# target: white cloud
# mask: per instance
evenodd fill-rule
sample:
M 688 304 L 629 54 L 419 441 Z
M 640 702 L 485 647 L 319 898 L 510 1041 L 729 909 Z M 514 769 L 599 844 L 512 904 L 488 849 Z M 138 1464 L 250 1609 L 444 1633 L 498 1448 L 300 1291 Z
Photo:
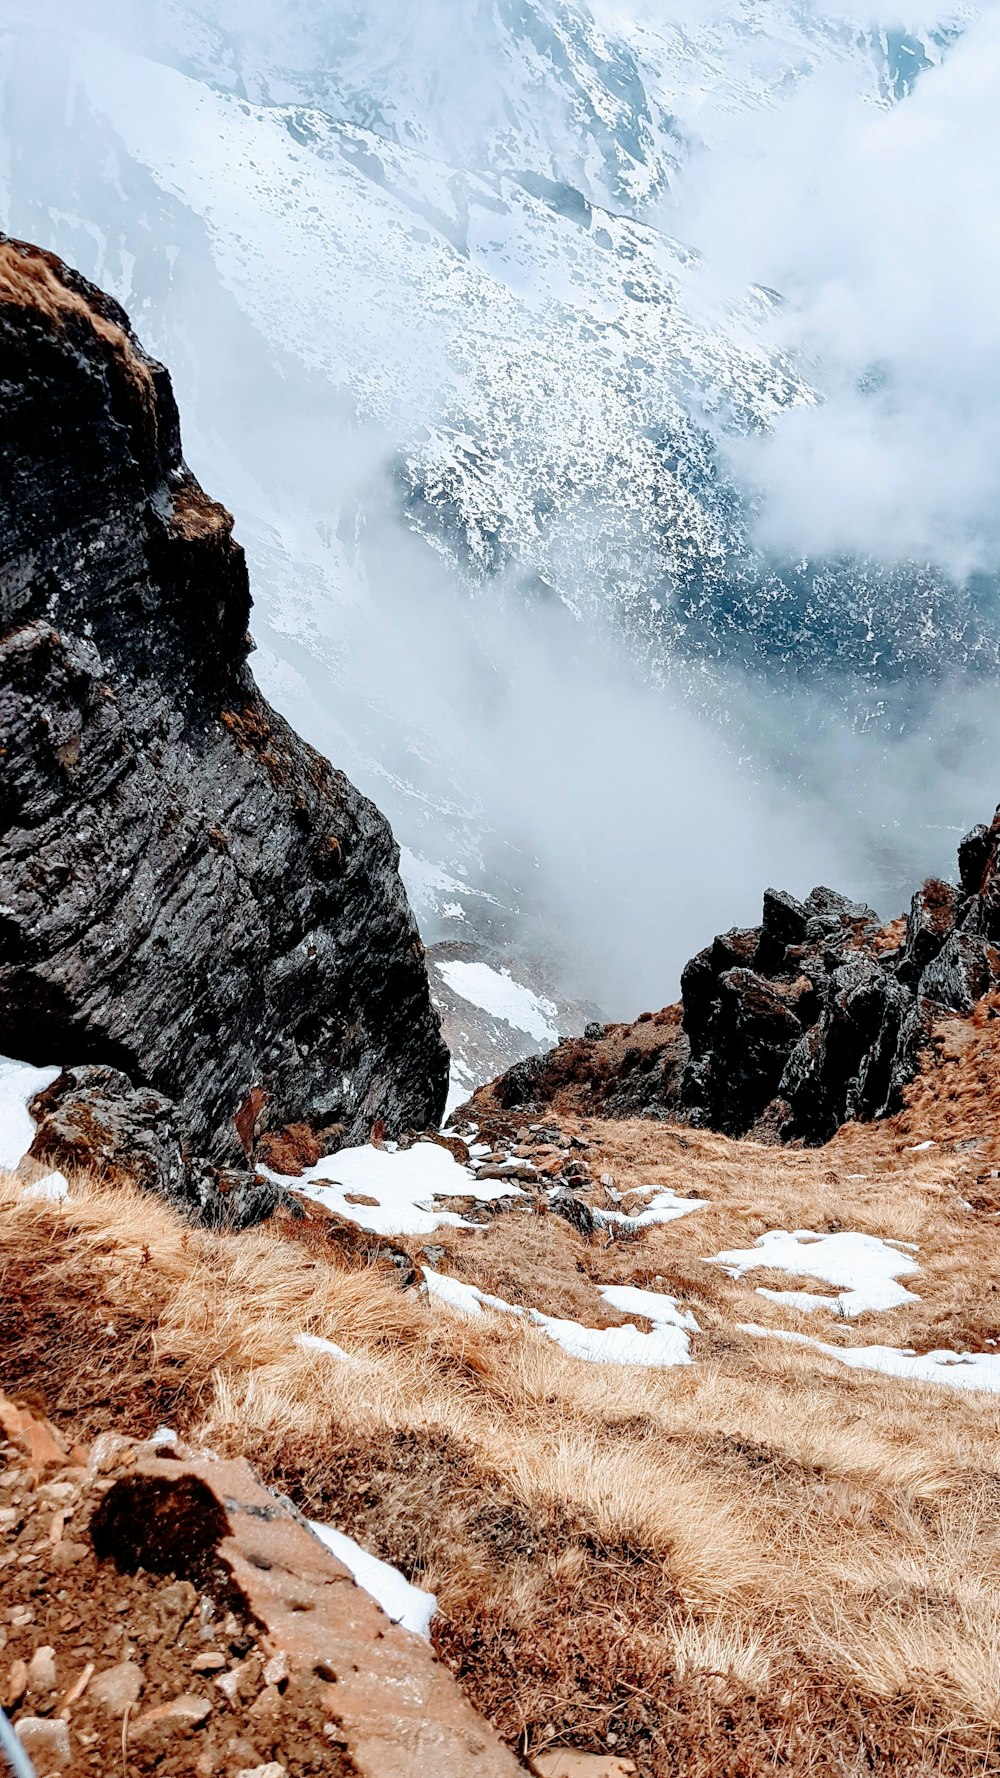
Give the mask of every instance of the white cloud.
M 994 468 L 1000 448 L 1000 345 L 995 312 L 1000 270 L 1000 224 L 996 204 L 996 95 L 1000 81 L 1000 12 L 984 12 L 900 104 L 883 107 L 858 102 L 847 69 L 832 66 L 784 107 L 746 117 L 727 149 L 701 165 L 680 207 L 684 227 L 706 255 L 706 294 L 716 301 L 734 297 L 753 280 L 777 289 L 788 299 L 773 320 L 774 338 L 806 361 L 825 401 L 790 413 L 770 438 L 752 441 L 732 453 L 737 469 L 757 482 L 766 499 L 760 539 L 776 549 L 803 552 L 854 550 L 886 558 L 932 559 L 958 575 L 996 565 L 1000 532 Z

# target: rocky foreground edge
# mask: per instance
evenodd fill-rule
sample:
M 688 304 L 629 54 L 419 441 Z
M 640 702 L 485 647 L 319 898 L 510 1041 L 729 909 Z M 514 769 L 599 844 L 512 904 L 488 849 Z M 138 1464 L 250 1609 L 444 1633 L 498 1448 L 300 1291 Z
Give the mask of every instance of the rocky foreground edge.
M 760 926 L 728 930 L 699 952 L 683 971 L 681 1003 L 628 1025 L 590 1026 L 584 1038 L 564 1040 L 552 1053 L 516 1064 L 485 1092 L 504 1111 L 551 1105 L 604 1117 L 654 1116 L 706 1126 L 728 1134 L 822 1144 L 846 1121 L 869 1121 L 898 1111 L 939 1016 L 964 1015 L 1000 981 L 1000 809 L 991 824 L 976 826 L 959 845 L 957 883 L 929 878 L 913 897 L 909 915 L 886 924 L 869 908 L 821 886 L 801 902 L 786 892 L 766 891 Z
M 326 1778 L 514 1778 L 523 1768 L 472 1707 L 426 1641 L 390 1620 L 290 1504 L 270 1493 L 243 1459 L 224 1461 L 187 1451 L 168 1434 L 146 1445 L 108 1430 L 89 1447 L 73 1446 L 34 1409 L 0 1395 L 0 1467 L 5 1505 L 6 1628 L 0 1662 L 0 1700 L 41 1778 L 124 1769 L 137 1773 L 324 1774 Z
M 268 706 L 250 672 L 248 569 L 228 512 L 208 498 L 185 464 L 169 373 L 144 353 L 120 307 L 50 254 L 0 235 L 0 1051 L 29 1062 L 74 1064 L 45 1115 L 114 1143 L 116 1122 L 168 1141 L 179 1194 L 207 1202 L 227 1168 L 242 1178 L 260 1136 L 307 1124 L 327 1149 L 366 1139 L 377 1122 L 391 1134 L 436 1123 L 444 1109 L 448 1059 L 429 992 L 423 949 L 398 872 L 398 851 L 381 813 Z

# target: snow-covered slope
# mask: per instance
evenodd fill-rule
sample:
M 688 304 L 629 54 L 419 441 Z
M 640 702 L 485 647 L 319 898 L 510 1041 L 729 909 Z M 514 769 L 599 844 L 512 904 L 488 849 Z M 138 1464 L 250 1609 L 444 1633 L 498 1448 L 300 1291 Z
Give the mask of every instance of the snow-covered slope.
M 198 77 L 262 104 L 305 104 L 450 165 L 571 183 L 595 200 L 627 205 L 647 202 L 664 188 L 684 146 L 672 119 L 649 92 L 638 54 L 622 30 L 603 31 L 588 10 L 557 0 L 471 0 L 413 6 L 406 0 L 380 0 L 375 7 L 358 0 L 299 0 L 295 7 L 257 10 L 226 0 L 191 5 L 182 0 L 155 0 L 126 30 L 132 41 Z

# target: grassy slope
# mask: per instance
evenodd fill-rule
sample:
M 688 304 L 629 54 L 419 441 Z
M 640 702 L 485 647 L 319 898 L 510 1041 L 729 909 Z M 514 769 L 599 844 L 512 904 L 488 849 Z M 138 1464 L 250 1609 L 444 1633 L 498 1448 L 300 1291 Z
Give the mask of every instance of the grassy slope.
M 599 1302 L 596 1282 L 629 1282 L 673 1292 L 697 1314 L 693 1367 L 661 1372 L 586 1365 L 567 1358 L 538 1331 L 489 1314 L 473 1323 L 398 1287 L 393 1267 L 352 1261 L 316 1222 L 223 1239 L 189 1229 L 161 1203 L 77 1180 L 69 1206 L 25 1203 L 9 1184 L 0 1197 L 0 1387 L 39 1389 L 58 1418 L 87 1433 L 112 1425 L 145 1433 L 163 1419 L 219 1452 L 243 1451 L 312 1514 L 338 1524 L 439 1594 L 438 1645 L 475 1701 L 519 1748 L 559 1740 L 630 1755 L 647 1778 L 676 1773 L 1000 1773 L 1000 1399 L 851 1372 L 819 1354 L 742 1334 L 740 1321 L 804 1330 L 835 1343 L 982 1347 L 1000 1334 L 994 1168 L 1000 1164 L 995 1024 L 986 1005 L 972 1024 L 942 1027 L 936 1057 L 902 1117 L 885 1126 L 845 1130 L 823 1151 L 785 1151 L 657 1125 L 572 1121 L 621 1190 L 654 1183 L 710 1199 L 709 1208 L 631 1240 L 584 1240 L 556 1217 L 534 1209 L 497 1216 L 485 1231 L 441 1230 L 442 1267 L 503 1297 L 599 1325 L 620 1319 Z M 776 1228 L 854 1229 L 920 1244 L 919 1304 L 847 1324 L 799 1316 L 754 1294 L 755 1285 L 796 1281 L 759 1272 L 736 1284 L 702 1258 Z M 348 1364 L 300 1349 L 297 1333 L 323 1333 L 355 1355 Z

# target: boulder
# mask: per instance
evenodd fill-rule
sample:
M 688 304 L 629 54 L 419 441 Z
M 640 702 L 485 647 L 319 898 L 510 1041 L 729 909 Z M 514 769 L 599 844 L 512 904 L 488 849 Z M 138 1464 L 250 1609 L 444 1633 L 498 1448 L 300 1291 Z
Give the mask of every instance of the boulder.
M 820 1017 L 790 1055 L 778 1090 L 790 1109 L 780 1131 L 786 1139 L 827 1140 L 847 1118 L 871 1119 L 885 1109 L 901 1024 L 910 1006 L 910 996 L 894 977 L 869 956 L 860 953 L 846 961 L 832 974 Z
M 762 934 L 783 948 L 789 945 L 801 944 L 805 940 L 809 916 L 808 908 L 787 892 L 769 888 L 764 892 L 762 918 Z
M 713 975 L 717 977 L 732 969 L 742 967 L 749 968 L 753 967 L 761 936 L 761 928 L 734 928 L 714 939 L 711 948 L 711 967 Z
M 527 1058 L 515 1064 L 503 1075 L 498 1083 L 498 1102 L 503 1110 L 514 1110 L 534 1105 L 538 1098 L 543 1069 L 543 1057 L 535 1055 Z
M 717 974 L 713 962 L 713 945 L 702 948 L 686 965 L 681 974 L 681 995 L 684 1031 L 693 1046 L 704 1039 L 712 1019 L 717 990 Z
M 66 1069 L 51 1086 L 34 1098 L 29 1109 L 37 1125 L 31 1156 L 64 1172 L 89 1171 L 114 1180 L 121 1178 L 167 1197 L 185 1196 L 190 1168 L 185 1156 L 183 1122 L 176 1103 L 150 1088 L 136 1088 L 121 1070 L 93 1065 Z
M 692 1045 L 692 1061 L 685 1071 L 681 1087 L 681 1100 L 693 1120 L 734 1135 L 743 1135 L 777 1091 L 789 1053 L 801 1038 L 802 1026 L 785 985 L 774 983 L 750 968 L 732 968 L 719 977 L 711 1021 L 704 1034 L 708 1053 L 697 1054 Z
M 585 1239 L 589 1239 L 599 1224 L 590 1207 L 575 1195 L 573 1191 L 561 1186 L 553 1190 L 547 1201 L 549 1211 L 566 1221 Z
M 1000 980 L 1000 950 L 985 937 L 974 931 L 962 930 L 952 932 L 920 978 L 919 991 L 923 998 L 959 1014 L 968 1014 L 978 1000 Z
M 992 828 L 980 823 L 964 836 L 958 847 L 959 880 L 963 892 L 969 896 L 978 895 L 983 885 L 983 880 L 987 865 L 993 852 L 994 836 Z
M 301 1217 L 301 1205 L 268 1177 L 249 1170 L 217 1167 L 190 1154 L 191 1139 L 185 1114 L 179 1105 L 149 1088 L 136 1088 L 122 1071 L 94 1065 L 64 1070 L 54 1083 L 33 1100 L 30 1109 L 37 1126 L 30 1157 L 65 1173 L 92 1172 L 111 1182 L 127 1182 L 167 1198 L 212 1227 L 238 1230 L 262 1222 L 280 1206 Z
M 398 872 L 398 849 L 380 812 L 266 704 L 248 667 L 250 597 L 246 564 L 228 513 L 206 495 L 183 462 L 177 411 L 167 371 L 143 352 L 121 308 L 51 255 L 0 236 L 0 750 L 0 1051 L 31 1061 L 102 1065 L 179 1109 L 190 1150 L 218 1168 L 244 1168 L 257 1137 L 296 1124 L 340 1129 L 344 1142 L 364 1141 L 379 1119 L 390 1136 L 438 1122 L 446 1100 L 447 1058 L 429 992 L 424 955 Z M 149 1165 L 158 1178 L 177 1172 L 176 1133 L 165 1111 L 163 1132 L 151 1140 Z M 156 1116 L 129 1099 L 132 1153 Z
M 849 934 L 860 937 L 877 929 L 880 923 L 877 914 L 865 904 L 858 903 L 825 886 L 818 886 L 811 891 L 804 904 L 807 915 L 805 938 L 815 942 L 831 936 L 842 942 Z

